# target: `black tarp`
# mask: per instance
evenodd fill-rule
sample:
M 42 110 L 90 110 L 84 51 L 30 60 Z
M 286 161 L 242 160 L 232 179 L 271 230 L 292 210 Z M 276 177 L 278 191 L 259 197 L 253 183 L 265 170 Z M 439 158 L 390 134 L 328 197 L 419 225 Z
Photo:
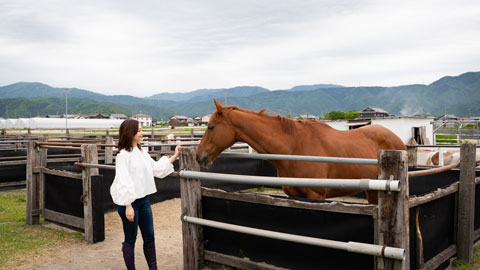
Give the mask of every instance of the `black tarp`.
M 347 242 L 352 241 L 367 243 L 373 243 L 373 220 L 371 216 L 360 215 L 292 208 L 251 203 L 207 197 L 202 197 L 202 204 L 203 217 L 207 219 L 244 226 L 306 236 Z M 203 227 L 203 234 L 206 251 L 207 250 L 238 257 L 246 257 L 255 262 L 264 262 L 289 269 L 373 269 L 373 257 L 344 251 L 260 237 L 222 230 L 208 227 Z
M 21 181 L 26 181 L 26 164 L 20 165 L 0 166 L 0 183 L 12 182 Z M 22 156 L 26 157 L 26 150 L 13 151 L 15 150 L 0 150 L 0 157 L 15 157 Z M 49 149 L 48 152 L 49 155 L 58 154 L 78 154 L 81 152 L 72 150 L 54 149 Z M 71 164 L 74 162 L 68 162 L 70 163 L 57 164 L 57 166 L 68 165 L 66 164 Z M 26 187 L 23 185 L 15 188 L 21 188 Z M 13 160 L 20 161 L 17 159 L 11 159 Z M 8 161 L 7 159 L 3 161 Z

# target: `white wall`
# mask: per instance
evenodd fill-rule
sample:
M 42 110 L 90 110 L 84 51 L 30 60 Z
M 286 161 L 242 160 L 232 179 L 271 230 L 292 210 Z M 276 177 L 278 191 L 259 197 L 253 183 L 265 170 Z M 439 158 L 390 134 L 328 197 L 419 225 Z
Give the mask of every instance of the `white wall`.
M 412 137 L 412 128 L 417 127 L 426 126 L 426 133 L 425 135 L 428 139 L 430 144 L 433 144 L 433 126 L 432 124 L 433 118 L 401 117 L 397 118 L 379 118 L 371 120 L 371 125 L 375 124 L 383 126 L 389 129 L 402 139 L 402 140 L 406 145 Z M 325 123 L 338 130 L 347 130 L 350 128 L 347 124 L 348 120 L 337 120 L 333 121 L 324 121 Z
M 383 119 L 380 118 L 372 120 L 372 124 L 378 124 L 390 129 L 406 143 L 412 138 L 412 128 L 417 127 L 426 126 L 426 133 L 425 135 L 429 142 L 429 144 L 433 144 L 433 125 L 431 122 L 434 120 L 431 118 L 415 118 L 395 118 L 391 119 L 387 118 Z

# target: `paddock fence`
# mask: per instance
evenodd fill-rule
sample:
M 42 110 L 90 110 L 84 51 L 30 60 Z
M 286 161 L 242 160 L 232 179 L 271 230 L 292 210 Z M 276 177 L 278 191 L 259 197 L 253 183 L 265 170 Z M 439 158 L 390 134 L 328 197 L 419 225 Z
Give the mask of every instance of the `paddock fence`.
M 109 192 L 109 188 L 113 181 L 115 168 L 114 163 L 116 151 L 113 138 L 109 137 L 105 140 L 101 140 L 91 143 L 84 141 L 72 142 L 32 141 L 28 143 L 26 167 L 27 204 L 26 208 L 27 224 L 35 225 L 40 223 L 41 216 L 47 220 L 74 229 L 84 232 L 86 242 L 93 243 L 104 241 L 105 235 L 104 212 L 116 209 Z M 155 179 L 158 192 L 150 196 L 150 201 L 153 203 L 181 196 L 177 173 L 162 179 Z M 148 153 L 157 160 L 161 155 L 171 153 L 171 148 L 177 145 L 172 143 L 154 144 L 146 143 L 142 146 L 155 150 Z M 273 175 L 273 167 L 266 162 L 250 159 L 244 164 L 255 173 L 261 173 L 267 171 L 267 175 Z M 46 158 L 49 151 L 61 151 L 74 151 L 78 157 L 59 159 L 57 164 Z M 246 173 L 238 162 L 223 163 L 213 169 L 223 172 L 230 171 Z M 209 183 L 207 180 L 204 185 L 229 190 L 239 190 L 252 187 L 252 185 L 228 184 Z M 183 140 L 182 145 L 197 145 L 198 142 L 190 143 Z M 175 166 L 178 172 L 178 162 L 175 162 Z
M 260 185 L 231 183 L 215 180 L 203 180 L 196 174 L 200 169 L 194 158 L 194 147 L 185 147 L 182 151 L 179 164 L 174 165 L 179 172 L 165 180 L 156 179 L 158 201 L 182 195 L 182 224 L 184 237 L 185 269 L 195 269 L 205 261 L 249 269 L 307 269 L 320 266 L 324 269 L 365 269 L 445 269 L 453 256 L 468 262 L 473 252 L 473 242 L 480 238 L 480 214 L 480 192 L 479 173 L 475 170 L 474 145 L 462 145 L 462 154 L 460 170 L 450 170 L 435 174 L 421 175 L 411 175 L 422 168 L 413 166 L 412 171 L 408 172 L 406 153 L 393 151 L 382 152 L 377 160 L 365 161 L 370 165 L 377 163 L 382 173 L 380 178 L 356 183 L 366 190 L 369 182 L 378 188 L 386 186 L 392 190 L 379 191 L 379 205 L 354 202 L 305 200 L 265 194 L 237 192 L 248 187 L 255 187 Z M 84 231 L 86 241 L 93 243 L 104 240 L 104 212 L 114 208 L 107 190 L 114 178 L 113 165 L 100 164 L 99 150 L 112 151 L 112 164 L 114 159 L 114 149 L 105 143 L 62 146 L 33 141 L 28 143 L 27 182 L 27 224 L 39 224 L 40 214 L 47 220 Z M 266 176 L 276 176 L 275 170 L 267 160 L 286 157 L 239 153 L 223 153 L 206 173 L 227 173 L 229 178 L 244 174 Z M 82 158 L 77 160 L 78 167 L 68 169 L 47 167 L 46 156 L 51 147 L 76 147 Z M 384 252 L 377 256 L 346 252 L 359 246 L 354 243 L 362 243 L 373 246 L 373 253 L 378 252 L 378 246 L 404 249 L 405 261 L 387 258 Z M 315 242 L 320 238 L 343 248 L 335 249 L 277 240 L 291 237 Z M 243 234 L 238 231 L 251 230 L 274 231 L 275 239 Z M 315 159 L 319 162 L 335 162 L 318 157 L 305 157 Z M 237 231 L 225 231 L 222 226 L 235 227 Z M 397 183 L 392 180 L 398 180 L 400 191 L 393 191 Z M 271 185 L 271 179 L 261 185 Z M 346 163 L 352 160 L 334 160 Z M 174 147 L 158 145 L 152 147 Z M 408 157 L 414 152 L 409 149 Z M 217 225 L 209 226 L 203 222 Z M 387 182 L 372 182 L 380 180 Z
M 456 255 L 460 260 L 470 261 L 474 242 L 480 238 L 480 215 L 475 213 L 475 208 L 480 209 L 480 192 L 475 193 L 479 188 L 479 178 L 475 179 L 475 145 L 462 145 L 461 172 L 448 170 L 439 173 L 435 168 L 425 173 L 408 172 L 407 151 L 381 151 L 378 160 L 363 161 L 367 164 L 378 164 L 381 172 L 379 180 L 373 179 L 367 181 L 388 181 L 379 185 L 379 205 L 332 201 L 311 201 L 259 194 L 233 193 L 201 187 L 199 181 L 205 179 L 219 181 L 256 183 L 266 185 L 294 185 L 341 187 L 342 180 L 325 179 L 328 183 L 313 180 L 270 178 L 249 176 L 209 174 L 197 172 L 199 168 L 194 158 L 194 149 L 184 149 L 181 156 L 181 181 L 184 254 L 184 269 L 199 269 L 203 263 L 208 261 L 246 269 L 311 269 L 315 267 L 325 269 L 443 269 L 450 264 L 450 259 Z M 278 239 L 296 242 L 297 238 L 308 237 L 308 243 L 315 245 L 315 239 L 344 240 L 405 249 L 405 260 L 397 260 L 377 254 L 374 259 L 363 255 L 347 254 L 343 251 L 330 251 L 325 248 L 307 248 L 305 244 L 282 244 Z M 228 153 L 223 156 L 271 159 L 304 160 L 300 157 L 286 157 L 278 155 Z M 307 161 L 326 162 L 354 162 L 357 160 L 330 159 L 323 157 L 304 157 Z M 385 187 L 386 183 L 392 184 L 396 178 L 399 182 L 400 192 L 394 192 Z M 368 185 L 364 184 L 361 189 L 366 190 Z M 296 218 L 298 222 L 287 221 Z M 256 236 L 246 236 L 245 232 Z M 310 215 L 310 220 L 303 218 Z M 317 223 L 309 224 L 314 219 Z M 322 216 L 316 219 L 311 216 Z M 301 229 L 292 228 L 298 225 Z

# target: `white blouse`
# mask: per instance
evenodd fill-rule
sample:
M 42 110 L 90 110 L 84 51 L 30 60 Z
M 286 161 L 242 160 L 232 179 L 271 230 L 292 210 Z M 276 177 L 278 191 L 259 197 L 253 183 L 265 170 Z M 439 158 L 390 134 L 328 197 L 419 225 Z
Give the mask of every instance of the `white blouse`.
M 116 161 L 115 178 L 110 188 L 110 192 L 114 203 L 118 205 L 129 205 L 137 199 L 144 197 L 157 191 L 155 186 L 154 177 L 163 178 L 175 171 L 174 170 L 173 165 L 165 155 L 159 161 L 154 161 L 150 156 L 145 148 L 141 150 L 134 146 L 133 151 L 129 152 L 123 149 L 117 154 Z

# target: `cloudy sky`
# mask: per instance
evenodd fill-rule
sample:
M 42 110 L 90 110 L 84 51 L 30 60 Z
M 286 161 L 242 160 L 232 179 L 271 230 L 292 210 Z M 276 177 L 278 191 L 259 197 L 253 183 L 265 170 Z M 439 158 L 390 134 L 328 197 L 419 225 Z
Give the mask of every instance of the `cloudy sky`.
M 75 87 L 106 94 L 126 94 L 143 97 L 162 92 L 184 92 L 208 88 L 228 88 L 241 85 L 260 86 L 273 90 L 290 88 L 296 85 L 327 83 L 355 86 L 377 85 L 390 86 L 417 83 L 428 84 L 446 75 L 455 76 L 468 71 L 480 71 L 480 0 L 437 1 L 303 0 L 207 0 L 203 1 L 169 0 L 134 1 L 128 0 L 41 0 L 1 0 L 0 5 L 0 86 L 22 81 L 44 83 L 54 87 Z

